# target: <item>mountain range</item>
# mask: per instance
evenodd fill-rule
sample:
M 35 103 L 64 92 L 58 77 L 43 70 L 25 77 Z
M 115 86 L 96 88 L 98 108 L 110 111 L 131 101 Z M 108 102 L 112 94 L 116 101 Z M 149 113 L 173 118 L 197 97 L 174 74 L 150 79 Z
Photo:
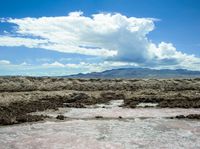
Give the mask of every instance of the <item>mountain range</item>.
M 168 69 L 164 69 L 156 70 L 158 69 L 140 68 L 120 68 L 118 69 L 113 69 L 100 72 L 96 72 L 88 73 L 85 74 L 81 73 L 73 75 L 66 76 L 64 77 L 71 78 L 191 78 L 200 77 L 200 71 L 193 71 L 185 69 L 174 69 L 176 70 Z

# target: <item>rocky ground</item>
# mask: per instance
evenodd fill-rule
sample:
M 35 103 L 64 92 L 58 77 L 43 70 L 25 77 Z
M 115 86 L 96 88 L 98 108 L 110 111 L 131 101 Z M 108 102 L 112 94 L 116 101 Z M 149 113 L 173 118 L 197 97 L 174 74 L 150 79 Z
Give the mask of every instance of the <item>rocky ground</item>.
M 124 100 L 124 104 L 123 107 L 128 108 L 137 108 L 137 105 L 141 103 L 156 103 L 158 108 L 200 108 L 200 78 L 192 79 L 128 79 L 130 80 L 122 79 L 105 80 L 103 79 L 80 79 L 58 78 L 47 78 L 43 77 L 39 78 L 31 77 L 0 77 L 0 125 L 7 125 L 28 122 L 39 121 L 49 117 L 44 115 L 31 115 L 28 113 L 39 111 L 43 111 L 47 109 L 57 109 L 60 107 L 67 107 L 84 108 L 88 105 L 91 105 L 99 103 L 105 103 L 111 100 Z M 200 117 L 197 113 L 193 115 L 178 116 L 174 118 L 200 119 Z

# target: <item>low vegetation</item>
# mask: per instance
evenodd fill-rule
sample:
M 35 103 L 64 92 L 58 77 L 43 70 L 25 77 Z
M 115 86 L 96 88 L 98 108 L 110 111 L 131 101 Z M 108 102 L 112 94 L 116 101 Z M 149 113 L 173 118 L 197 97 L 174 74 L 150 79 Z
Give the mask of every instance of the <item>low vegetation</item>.
M 30 121 L 30 122 L 42 120 L 47 117 L 43 115 L 39 116 L 32 116 L 28 113 L 38 111 L 43 111 L 47 109 L 56 109 L 60 107 L 66 107 L 85 108 L 85 106 L 100 103 L 105 103 L 111 100 L 121 99 L 125 101 L 123 107 L 128 108 L 137 108 L 137 105 L 141 103 L 156 103 L 157 107 L 164 108 L 168 107 L 171 108 L 200 108 L 200 79 L 129 79 L 115 79 L 111 80 L 99 79 L 80 79 L 58 78 L 45 78 L 23 77 L 0 77 L 0 125 L 5 124 L 4 125 L 20 123 Z

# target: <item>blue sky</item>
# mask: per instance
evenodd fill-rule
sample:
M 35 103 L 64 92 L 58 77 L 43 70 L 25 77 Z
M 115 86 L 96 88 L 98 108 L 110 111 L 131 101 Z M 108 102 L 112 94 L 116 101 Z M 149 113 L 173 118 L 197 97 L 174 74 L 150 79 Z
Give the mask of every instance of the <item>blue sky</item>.
M 196 70 L 200 70 L 200 18 L 200 0 L 101 0 L 70 0 L 28 0 L 1 0 L 0 7 L 0 75 L 48 75 L 53 76 L 73 74 L 82 72 L 83 73 L 123 67 L 144 67 L 160 69 L 165 68 L 175 69 L 180 68 Z

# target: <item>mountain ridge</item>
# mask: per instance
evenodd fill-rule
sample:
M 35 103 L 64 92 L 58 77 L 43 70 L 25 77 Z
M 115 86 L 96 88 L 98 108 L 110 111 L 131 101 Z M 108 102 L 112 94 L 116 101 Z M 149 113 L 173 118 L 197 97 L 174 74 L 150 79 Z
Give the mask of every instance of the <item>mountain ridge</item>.
M 120 68 L 116 69 L 113 69 L 107 70 L 100 72 L 93 72 L 84 74 L 82 73 L 71 75 L 65 76 L 63 77 L 72 78 L 111 78 L 180 78 L 178 77 L 184 78 L 188 78 L 200 77 L 200 71 L 195 71 L 184 69 L 159 69 L 141 68 Z

